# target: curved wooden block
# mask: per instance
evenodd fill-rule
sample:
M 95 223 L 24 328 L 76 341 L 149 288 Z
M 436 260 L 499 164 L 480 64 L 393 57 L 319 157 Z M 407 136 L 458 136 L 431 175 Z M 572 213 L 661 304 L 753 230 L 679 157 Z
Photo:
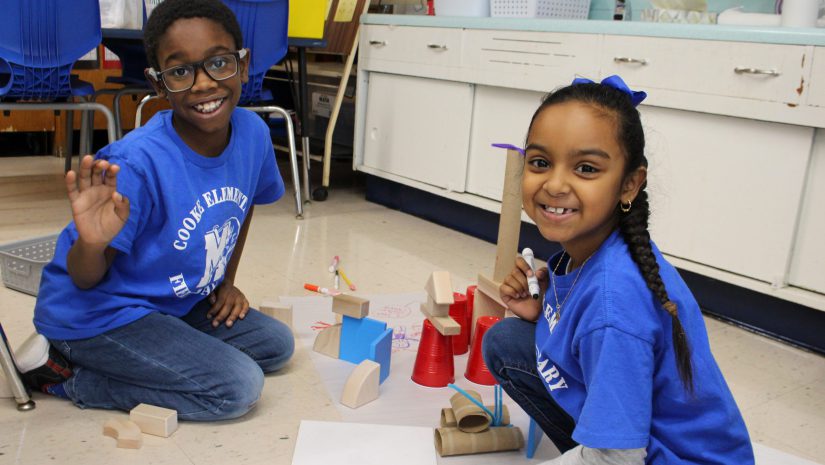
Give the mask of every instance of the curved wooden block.
M 355 409 L 378 398 L 380 371 L 380 364 L 370 360 L 364 360 L 355 368 L 346 382 L 342 396 L 341 403 L 346 406 Z
M 106 421 L 103 428 L 103 435 L 116 439 L 117 448 L 124 448 L 137 449 L 142 446 L 142 437 L 140 428 L 134 422 L 120 418 L 113 418 Z

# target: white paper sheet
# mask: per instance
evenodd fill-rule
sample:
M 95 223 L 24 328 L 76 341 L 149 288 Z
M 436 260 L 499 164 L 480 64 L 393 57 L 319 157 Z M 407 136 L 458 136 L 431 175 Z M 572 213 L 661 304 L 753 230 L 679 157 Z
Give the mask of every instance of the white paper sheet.
M 293 457 L 292 465 L 384 465 L 388 463 L 395 465 L 436 465 L 436 454 L 433 447 L 433 430 L 425 427 L 393 426 L 372 424 L 302 421 L 300 425 Z

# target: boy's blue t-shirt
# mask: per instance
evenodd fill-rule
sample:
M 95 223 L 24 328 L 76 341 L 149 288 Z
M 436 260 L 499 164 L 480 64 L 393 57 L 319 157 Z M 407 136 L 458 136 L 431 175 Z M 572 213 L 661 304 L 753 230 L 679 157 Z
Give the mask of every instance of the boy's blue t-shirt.
M 242 226 L 252 205 L 274 202 L 284 194 L 284 185 L 276 164 L 268 128 L 258 115 L 243 109 L 235 109 L 231 117 L 231 137 L 226 149 L 217 157 L 204 157 L 191 150 L 173 129 L 171 111 L 160 112 L 144 126 L 102 149 L 97 156 L 120 166 L 116 189 L 130 200 L 130 214 L 125 225 L 109 246 L 119 251 L 104 278 L 93 288 L 82 290 L 74 285 L 66 269 L 67 253 L 79 236 L 73 221 L 62 231 L 57 242 L 54 259 L 44 268 L 34 318 L 37 331 L 48 338 L 68 340 L 92 337 L 134 321 L 153 311 L 181 317 L 222 282 Z
M 652 245 L 668 295 L 677 306 L 680 320 L 689 342 L 693 372 L 694 393 L 690 394 L 684 388 L 677 369 L 671 331 L 671 317 L 651 294 L 620 233 L 614 231 L 582 268 L 555 278 L 559 303 L 564 300 L 576 280 L 571 293 L 558 312 L 552 286 L 545 294 L 543 316 L 538 319 L 536 330 L 537 368 L 550 395 L 575 421 L 574 440 L 590 448 L 628 449 L 647 448 L 647 464 L 754 464 L 754 457 L 746 427 L 729 389 L 712 355 L 699 306 L 678 273 Z M 550 270 L 564 257 L 557 255 L 550 262 Z

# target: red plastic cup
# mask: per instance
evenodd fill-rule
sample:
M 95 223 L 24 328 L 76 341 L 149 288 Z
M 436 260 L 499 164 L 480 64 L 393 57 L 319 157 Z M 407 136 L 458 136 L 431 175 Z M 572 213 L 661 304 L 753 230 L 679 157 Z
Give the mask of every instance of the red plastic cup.
M 423 325 L 421 337 L 411 379 L 418 384 L 430 387 L 444 387 L 455 381 L 452 345 L 450 338 L 439 333 L 429 320 L 425 319 Z
M 468 328 L 472 329 L 473 316 L 474 308 L 474 303 L 477 287 L 476 285 L 472 285 L 467 287 L 466 292 L 467 306 L 467 320 Z M 471 333 L 468 336 L 468 344 L 471 338 Z M 472 333 L 472 331 L 469 332 Z
M 488 329 L 502 319 L 494 316 L 482 316 L 477 319 L 476 324 L 475 337 L 472 344 L 465 374 L 466 379 L 477 384 L 486 385 L 494 385 L 498 383 L 487 368 L 482 355 L 482 343 L 484 335 Z
M 466 316 L 467 310 L 467 298 L 463 293 L 453 292 L 454 302 L 449 309 L 449 316 L 454 320 L 460 324 L 461 328 L 460 334 L 452 336 L 452 349 L 454 355 L 461 355 L 467 352 L 469 345 L 470 325 L 467 320 Z

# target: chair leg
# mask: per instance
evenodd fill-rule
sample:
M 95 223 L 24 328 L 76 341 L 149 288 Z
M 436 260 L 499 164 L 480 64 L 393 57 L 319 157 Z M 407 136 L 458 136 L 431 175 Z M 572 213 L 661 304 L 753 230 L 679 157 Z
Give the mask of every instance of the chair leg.
M 153 94 L 149 94 L 142 98 L 136 109 L 135 122 L 135 126 L 134 124 L 135 129 L 142 126 L 142 115 L 143 107 L 151 100 L 159 98 L 158 96 Z
M 66 136 L 65 138 L 66 150 L 64 154 L 65 159 L 64 172 L 66 173 L 71 170 L 72 166 L 73 137 L 73 118 L 74 112 L 71 110 L 65 110 L 65 128 Z
M 0 365 L 2 365 L 2 369 L 16 402 L 19 411 L 27 411 L 35 408 L 35 403 L 31 398 L 26 388 L 20 379 L 16 366 L 14 362 L 9 344 L 1 324 L 0 325 L 0 361 Z

